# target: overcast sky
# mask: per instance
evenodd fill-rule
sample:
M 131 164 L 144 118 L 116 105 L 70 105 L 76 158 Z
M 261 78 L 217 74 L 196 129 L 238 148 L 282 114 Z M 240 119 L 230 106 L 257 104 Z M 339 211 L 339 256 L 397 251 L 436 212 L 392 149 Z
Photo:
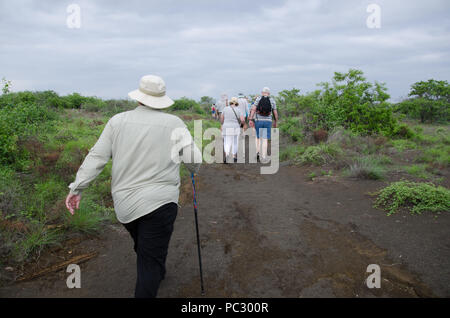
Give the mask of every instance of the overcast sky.
M 162 76 L 166 82 L 168 95 L 174 98 L 185 96 L 197 99 L 204 95 L 217 97 L 224 91 L 231 96 L 241 92 L 248 94 L 260 92 L 263 86 L 269 86 L 274 94 L 283 89 L 299 88 L 304 92 L 314 90 L 319 82 L 330 81 L 335 71 L 345 72 L 350 68 L 362 69 L 369 80 L 386 83 L 393 100 L 407 95 L 411 84 L 420 80 L 435 79 L 450 80 L 450 0 L 340 0 L 246 1 L 240 0 L 89 1 L 42 1 L 0 0 L 0 76 L 13 81 L 13 90 L 53 90 L 61 94 L 76 92 L 107 98 L 125 98 L 128 92 L 136 88 L 141 75 L 154 74 Z M 381 28 L 368 28 L 366 22 L 368 16 L 367 5 L 377 3 L 381 9 Z M 67 6 L 74 2 L 81 8 L 81 28 L 67 27 Z

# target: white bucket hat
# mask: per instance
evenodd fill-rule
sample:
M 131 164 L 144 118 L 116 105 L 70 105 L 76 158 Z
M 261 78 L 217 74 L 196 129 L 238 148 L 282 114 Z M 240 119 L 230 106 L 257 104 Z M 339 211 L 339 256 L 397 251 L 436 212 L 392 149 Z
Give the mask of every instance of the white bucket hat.
M 166 95 L 166 86 L 164 81 L 161 77 L 153 75 L 147 75 L 140 78 L 139 89 L 129 92 L 128 95 L 131 99 L 135 100 L 147 106 L 152 108 L 159 109 L 167 108 L 174 104 L 174 101 Z

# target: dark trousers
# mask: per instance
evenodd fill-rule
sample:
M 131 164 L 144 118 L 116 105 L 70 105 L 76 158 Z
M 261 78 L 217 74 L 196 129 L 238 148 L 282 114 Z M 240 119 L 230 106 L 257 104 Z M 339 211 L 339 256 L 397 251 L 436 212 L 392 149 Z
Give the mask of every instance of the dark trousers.
M 165 265 L 169 242 L 173 231 L 175 219 L 177 215 L 178 207 L 176 203 L 169 203 L 164 205 L 152 212 L 124 225 L 131 235 L 134 241 L 134 249 L 137 255 L 137 278 L 135 292 L 135 298 L 152 298 L 156 297 L 161 280 L 164 279 L 166 270 Z

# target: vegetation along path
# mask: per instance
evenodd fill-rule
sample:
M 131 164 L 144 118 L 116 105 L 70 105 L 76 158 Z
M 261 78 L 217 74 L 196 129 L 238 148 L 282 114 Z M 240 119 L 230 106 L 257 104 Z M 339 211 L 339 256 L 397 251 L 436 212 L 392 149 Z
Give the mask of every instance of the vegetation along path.
M 259 175 L 259 165 L 230 164 L 226 165 L 204 165 L 198 178 L 199 217 L 206 295 L 212 297 L 403 297 L 450 296 L 450 253 L 449 236 L 450 216 L 446 212 L 437 218 L 430 214 L 416 215 L 400 212 L 387 217 L 386 213 L 372 207 L 373 203 L 370 193 L 385 186 L 385 182 L 323 176 L 311 179 L 305 167 L 282 166 L 276 175 Z M 81 264 L 81 289 L 67 289 L 66 279 L 69 274 L 62 270 L 28 281 L 17 283 L 0 289 L 0 297 L 133 297 L 136 270 L 135 257 L 130 236 L 120 224 L 110 224 L 100 236 L 73 243 L 67 253 L 79 254 L 98 251 L 97 256 Z M 167 262 L 167 275 L 160 288 L 159 297 L 200 297 L 200 288 L 193 211 L 190 201 L 190 183 L 182 185 L 182 207 L 179 212 L 171 242 Z M 381 269 L 381 289 L 369 289 L 364 281 L 370 274 L 366 272 L 368 264 L 378 264 Z

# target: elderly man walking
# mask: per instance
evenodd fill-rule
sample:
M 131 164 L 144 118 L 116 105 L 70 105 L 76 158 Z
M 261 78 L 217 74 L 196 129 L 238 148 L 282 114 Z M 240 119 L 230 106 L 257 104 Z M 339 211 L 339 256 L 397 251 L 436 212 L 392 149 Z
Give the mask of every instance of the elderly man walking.
M 267 156 L 268 142 L 271 138 L 271 130 L 272 126 L 276 129 L 278 118 L 278 113 L 277 113 L 275 100 L 270 96 L 270 90 L 268 87 L 264 87 L 262 91 L 262 95 L 257 98 L 254 103 L 251 110 L 249 118 L 250 126 L 256 128 L 256 142 L 257 160 L 266 163 L 267 161 Z M 274 117 L 274 121 L 272 125 L 272 113 Z
M 137 278 L 134 297 L 156 297 L 159 286 L 166 273 L 165 264 L 170 239 L 177 214 L 180 182 L 180 162 L 183 161 L 191 172 L 196 172 L 200 166 L 201 154 L 181 118 L 160 111 L 171 106 L 174 102 L 165 94 L 166 88 L 164 81 L 158 76 L 148 75 L 141 78 L 139 88 L 129 93 L 129 97 L 137 101 L 139 105 L 133 110 L 114 115 L 107 123 L 99 139 L 91 149 L 77 172 L 75 181 L 69 185 L 70 190 L 66 200 L 66 205 L 72 215 L 79 207 L 82 191 L 87 188 L 91 181 L 97 177 L 112 157 L 112 179 L 111 188 L 116 216 L 129 232 L 134 241 L 134 249 L 137 255 Z M 200 159 L 195 163 L 191 160 L 192 156 Z

